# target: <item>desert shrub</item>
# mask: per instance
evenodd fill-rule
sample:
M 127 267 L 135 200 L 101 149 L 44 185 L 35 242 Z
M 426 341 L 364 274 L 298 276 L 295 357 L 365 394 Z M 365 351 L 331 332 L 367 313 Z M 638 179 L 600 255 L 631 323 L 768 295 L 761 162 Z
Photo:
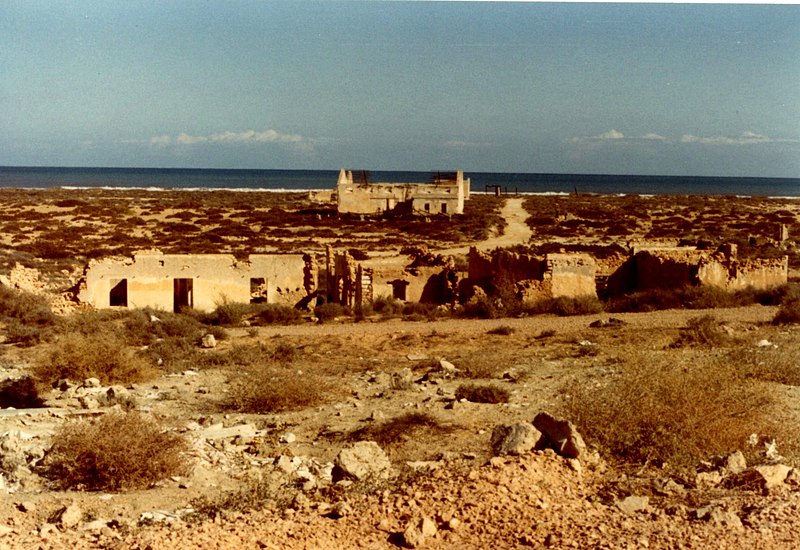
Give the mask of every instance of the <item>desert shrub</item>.
M 460 377 L 472 379 L 487 379 L 496 378 L 505 366 L 503 362 L 497 361 L 496 357 L 489 355 L 478 355 L 462 359 L 458 364 Z
M 152 322 L 152 326 L 157 337 L 177 337 L 198 340 L 203 334 L 204 328 L 198 318 L 192 315 L 197 315 L 193 310 L 190 310 L 185 314 L 181 314 L 159 311 L 161 312 L 148 312 L 159 320 Z M 147 308 L 144 312 L 148 313 Z
M 193 520 L 215 519 L 231 512 L 246 512 L 270 508 L 283 510 L 290 507 L 299 490 L 288 477 L 278 472 L 270 472 L 248 477 L 242 488 L 214 497 L 203 496 L 191 502 L 192 508 L 196 511 L 188 517 Z
M 789 294 L 783 299 L 775 316 L 773 319 L 773 323 L 778 325 L 785 324 L 796 324 L 800 323 L 800 292 L 794 291 Z
M 139 354 L 142 356 L 148 358 L 151 364 L 156 364 L 168 372 L 176 372 L 193 366 L 198 362 L 198 358 L 200 354 L 194 341 L 183 337 L 167 337 L 155 341 Z
M 658 362 L 629 360 L 621 372 L 598 384 L 596 380 L 570 383 L 567 388 L 566 416 L 574 421 L 589 443 L 597 445 L 602 452 L 626 462 L 668 464 L 681 467 L 693 467 L 697 462 L 715 454 L 722 454 L 743 448 L 751 433 L 777 435 L 771 414 L 775 396 L 764 385 L 745 378 L 738 369 L 718 357 L 709 355 L 700 361 L 696 357 L 677 362 L 673 359 Z
M 284 364 L 290 363 L 296 359 L 298 354 L 295 347 L 285 342 L 280 342 L 273 350 L 270 355 L 270 357 L 273 361 Z
M 154 421 L 136 413 L 114 413 L 105 415 L 94 421 L 67 422 L 53 437 L 52 446 L 45 459 L 43 469 L 45 476 L 57 483 L 61 487 L 67 489 L 110 490 L 136 489 L 145 488 L 165 478 L 188 473 L 188 464 L 183 454 L 189 447 L 179 435 L 166 431 Z
M 229 335 L 227 331 L 221 326 L 212 325 L 205 329 L 205 333 L 208 334 L 213 335 L 216 340 L 224 340 L 228 339 Z
M 542 300 L 524 308 L 526 313 L 548 313 L 565 316 L 593 314 L 602 312 L 604 308 L 603 303 L 594 296 L 583 296 L 579 297 L 559 297 Z
M 679 337 L 673 342 L 672 347 L 693 346 L 693 345 L 706 346 L 720 346 L 728 344 L 732 339 L 723 331 L 720 323 L 713 315 L 704 315 L 704 316 L 691 318 L 687 322 L 687 326 L 681 329 Z
M 413 439 L 417 439 L 424 433 L 432 435 L 443 435 L 449 432 L 449 428 L 445 427 L 433 416 L 428 413 L 409 412 L 388 420 L 361 428 L 350 433 L 348 439 L 356 441 L 367 440 L 375 441 L 382 447 L 390 448 L 397 447 Z
M 45 406 L 44 400 L 40 397 L 36 383 L 34 379 L 30 377 L 25 377 L 20 379 L 10 380 L 5 380 L 0 382 L 0 408 L 14 408 L 18 409 L 29 408 L 37 408 Z
M 504 311 L 498 305 L 495 300 L 485 295 L 471 299 L 458 310 L 458 316 L 468 318 L 494 319 L 504 316 Z
M 606 305 L 606 311 L 614 313 L 625 312 L 648 312 L 667 309 L 677 309 L 683 307 L 683 293 L 679 290 L 673 290 L 653 289 L 611 298 Z
M 746 377 L 762 381 L 776 383 L 791 386 L 800 386 L 800 350 L 793 346 L 784 346 L 761 348 L 755 348 L 748 345 L 741 345 L 730 350 L 726 356 L 728 363 L 738 365 Z
M 239 369 L 230 385 L 229 398 L 222 404 L 225 409 L 254 414 L 275 413 L 300 410 L 316 406 L 325 402 L 337 390 L 330 381 L 320 376 L 306 372 L 300 373 L 296 371 L 261 365 L 256 365 Z
M 501 325 L 491 329 L 487 331 L 487 334 L 496 335 L 501 335 L 506 336 L 514 334 L 517 330 L 515 328 L 508 325 Z
M 46 299 L 40 296 L 24 291 L 12 289 L 0 284 L 0 318 L 14 319 L 26 325 L 47 326 L 55 325 L 56 319 Z
M 445 317 L 449 315 L 449 312 L 441 308 L 438 304 L 422 302 L 410 302 L 403 305 L 402 314 L 405 321 L 413 321 L 434 320 L 441 317 Z
M 9 343 L 14 343 L 24 347 L 34 346 L 51 339 L 53 332 L 52 328 L 49 326 L 33 325 L 24 323 L 16 319 L 10 319 L 6 325 L 6 341 Z
M 253 320 L 260 324 L 282 324 L 286 325 L 300 322 L 302 318 L 302 312 L 290 306 L 278 304 L 264 304 L 259 307 Z
M 406 304 L 389 296 L 379 296 L 378 298 L 374 299 L 371 305 L 371 310 L 386 317 L 390 317 L 397 316 L 403 313 L 404 308 Z
M 333 302 L 330 302 L 319 305 L 314 308 L 314 315 L 322 321 L 330 321 L 340 316 L 350 315 L 349 308 Z
M 144 381 L 153 378 L 157 373 L 140 357 L 134 354 L 121 339 L 108 332 L 94 335 L 70 334 L 62 336 L 50 346 L 48 350 L 34 367 L 34 376 L 45 385 L 62 379 L 81 380 L 92 377 L 98 378 L 102 384 L 124 384 Z
M 467 401 L 479 403 L 489 403 L 493 404 L 500 403 L 507 403 L 510 398 L 510 391 L 495 385 L 462 384 L 455 390 L 455 398 L 458 400 L 466 399 Z
M 226 298 L 222 302 L 217 304 L 215 309 L 204 321 L 209 324 L 227 326 L 237 326 L 241 324 L 243 317 L 250 312 L 251 308 L 250 304 L 235 302 L 229 302 Z

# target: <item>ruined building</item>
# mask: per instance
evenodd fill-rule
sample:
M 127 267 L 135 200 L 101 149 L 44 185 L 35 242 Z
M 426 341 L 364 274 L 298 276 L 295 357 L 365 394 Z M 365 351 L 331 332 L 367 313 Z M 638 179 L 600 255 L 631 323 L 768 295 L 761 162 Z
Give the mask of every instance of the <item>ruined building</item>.
M 747 288 L 764 289 L 788 283 L 788 257 L 773 258 L 741 259 L 737 258 L 737 248 L 735 244 L 727 244 L 716 251 L 710 250 L 699 250 L 692 247 L 646 248 L 633 249 L 632 256 L 608 278 L 608 292 L 612 295 L 619 295 L 627 292 L 657 289 L 672 289 L 690 286 L 713 286 L 728 291 L 733 291 Z
M 462 171 L 451 173 L 437 173 L 430 183 L 376 183 L 368 182 L 366 176 L 354 177 L 354 172 L 341 169 L 339 175 L 335 193 L 325 192 L 311 194 L 311 198 L 319 202 L 336 201 L 338 213 L 375 214 L 397 210 L 425 214 L 463 214 L 465 201 L 470 196 L 470 178 L 465 178 Z M 357 176 L 364 173 L 356 172 Z
M 525 302 L 534 302 L 544 299 L 562 297 L 570 297 L 574 298 L 587 296 L 596 297 L 596 287 L 595 282 L 596 264 L 593 258 L 586 254 L 548 254 L 543 257 L 501 249 L 496 249 L 489 253 L 478 251 L 474 246 L 469 253 L 469 267 L 468 282 L 489 291 L 493 289 L 504 288 L 514 291 L 517 298 Z
M 132 258 L 94 260 L 87 266 L 78 296 L 81 302 L 90 304 L 97 308 L 120 307 L 141 308 L 146 307 L 177 311 L 183 308 L 211 311 L 224 301 L 246 303 L 279 303 L 293 306 L 316 289 L 316 274 L 310 257 L 297 254 L 275 255 L 250 255 L 247 260 L 238 260 L 230 254 L 203 254 L 169 255 L 158 252 L 136 253 Z

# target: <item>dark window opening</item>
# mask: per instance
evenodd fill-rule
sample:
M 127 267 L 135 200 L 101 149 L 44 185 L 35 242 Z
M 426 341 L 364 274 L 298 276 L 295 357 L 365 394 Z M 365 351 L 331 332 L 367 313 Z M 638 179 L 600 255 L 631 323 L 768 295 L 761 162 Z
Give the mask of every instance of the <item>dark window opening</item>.
M 174 312 L 180 312 L 183 308 L 193 309 L 193 279 L 188 279 L 178 278 L 180 279 L 174 279 L 173 291 L 174 289 Z
M 441 212 L 446 214 L 447 212 L 447 205 L 446 203 L 442 203 L 441 206 Z
M 109 305 L 112 307 L 128 307 L 127 286 L 127 279 L 115 280 L 111 279 L 111 289 L 109 295 Z
M 268 303 L 267 283 L 265 278 L 250 278 L 250 303 Z
M 430 203 L 424 203 L 424 209 L 426 212 L 430 212 Z
M 407 298 L 407 288 L 410 283 L 406 281 L 398 279 L 388 283 L 392 286 L 392 295 L 393 299 L 405 301 Z

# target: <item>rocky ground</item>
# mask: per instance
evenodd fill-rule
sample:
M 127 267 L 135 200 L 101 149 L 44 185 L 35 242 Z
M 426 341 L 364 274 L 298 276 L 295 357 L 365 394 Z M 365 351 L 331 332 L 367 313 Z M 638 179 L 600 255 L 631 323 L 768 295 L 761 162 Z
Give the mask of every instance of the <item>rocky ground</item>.
M 0 545 L 10 548 L 112 547 L 116 548 L 231 547 L 273 548 L 508 547 L 603 548 L 800 547 L 795 535 L 800 492 L 797 472 L 756 440 L 762 464 L 755 469 L 736 454 L 705 465 L 693 479 L 650 467 L 634 472 L 599 459 L 590 439 L 574 458 L 555 441 L 544 450 L 534 447 L 541 437 L 530 425 L 538 411 L 559 411 L 564 382 L 573 377 L 601 376 L 629 346 L 664 352 L 690 318 L 703 312 L 672 311 L 618 316 L 622 324 L 592 329 L 589 324 L 606 316 L 412 322 L 396 321 L 237 329 L 213 351 L 255 341 L 289 343 L 300 351 L 291 368 L 308 369 L 329 360 L 348 392 L 312 410 L 266 415 L 223 413 L 215 405 L 225 393 L 230 373 L 218 369 L 184 370 L 144 384 L 104 388 L 92 380 L 63 385 L 45 396 L 47 408 L 0 412 L 3 465 Z M 54 491 L 35 471 L 48 446 L 49 437 L 63 422 L 105 414 L 125 401 L 166 423 L 191 441 L 192 474 L 166 480 L 147 490 L 116 493 Z M 753 350 L 796 348 L 800 331 L 766 325 L 775 308 L 758 306 L 712 312 L 728 330 Z M 427 413 L 437 424 L 424 431 L 412 426 L 384 445 L 358 450 L 359 431 L 411 412 Z M 511 391 L 509 403 L 490 404 L 456 400 L 453 393 L 466 379 L 460 369 L 482 365 L 484 379 Z M 2 357 L 3 379 L 24 375 L 30 350 L 6 349 Z M 515 426 L 511 440 L 503 442 L 498 426 Z M 792 388 L 781 388 L 791 399 L 792 415 L 799 408 Z M 506 334 L 489 333 L 501 325 Z M 354 448 L 350 461 L 342 452 Z

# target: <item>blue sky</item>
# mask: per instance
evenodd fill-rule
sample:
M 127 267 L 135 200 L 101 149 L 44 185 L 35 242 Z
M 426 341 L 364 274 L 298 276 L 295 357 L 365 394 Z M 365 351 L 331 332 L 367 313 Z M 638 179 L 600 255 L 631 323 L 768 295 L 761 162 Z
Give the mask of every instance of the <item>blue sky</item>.
M 3 0 L 0 8 L 0 165 L 338 169 L 343 166 L 376 170 L 435 170 L 800 177 L 800 5 L 490 3 L 255 1 L 71 1 Z

